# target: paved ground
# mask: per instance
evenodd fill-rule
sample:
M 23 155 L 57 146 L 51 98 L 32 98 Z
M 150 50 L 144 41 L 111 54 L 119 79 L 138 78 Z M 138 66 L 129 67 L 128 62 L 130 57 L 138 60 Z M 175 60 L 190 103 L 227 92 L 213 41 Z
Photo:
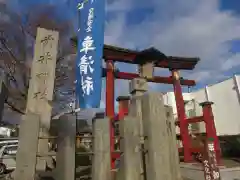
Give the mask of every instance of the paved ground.
M 222 162 L 224 165 L 225 166 L 230 168 L 233 167 L 240 167 L 240 159 L 238 160 L 239 159 L 234 160 L 228 159 L 223 159 Z M 10 174 L 0 175 L 0 180 L 13 180 L 12 176 L 11 178 L 11 172 Z M 77 171 L 81 171 L 82 170 L 81 168 L 77 168 Z M 193 180 L 191 179 L 185 178 L 182 180 Z M 53 180 L 51 179 L 47 178 L 49 179 L 43 179 L 46 180 Z
M 225 164 L 223 165 L 229 168 L 234 167 L 240 167 L 240 159 L 235 158 L 234 160 L 232 159 L 222 159 L 222 163 Z
M 2 175 L 0 176 L 0 180 L 12 180 L 14 179 L 10 176 L 12 175 L 7 174 L 9 175 Z

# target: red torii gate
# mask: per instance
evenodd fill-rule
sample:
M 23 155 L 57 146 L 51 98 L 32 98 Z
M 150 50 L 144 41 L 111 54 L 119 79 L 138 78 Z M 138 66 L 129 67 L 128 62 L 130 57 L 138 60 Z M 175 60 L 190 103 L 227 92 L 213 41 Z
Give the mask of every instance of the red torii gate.
M 196 85 L 194 80 L 188 80 L 180 78 L 178 72 L 180 70 L 193 70 L 198 62 L 200 58 L 185 58 L 181 57 L 163 56 L 160 52 L 155 49 L 149 49 L 145 51 L 145 59 L 155 59 L 155 67 L 167 68 L 171 71 L 172 75 L 171 77 L 167 77 L 155 76 L 152 78 L 147 78 L 147 82 L 151 82 L 169 84 L 173 84 L 176 101 L 177 110 L 180 126 L 180 131 L 181 137 L 183 144 L 184 159 L 187 163 L 192 160 L 190 149 L 190 139 L 188 131 L 188 125 L 185 113 L 184 102 L 182 94 L 182 90 L 181 85 L 192 86 Z M 114 62 L 122 62 L 132 64 L 139 64 L 135 59 L 142 52 L 136 51 L 105 45 L 104 48 L 104 58 L 106 62 L 106 73 L 103 74 L 106 76 L 106 114 L 110 119 L 114 120 L 115 115 L 114 108 L 114 78 L 130 80 L 139 77 L 139 74 L 135 73 L 120 72 L 116 70 L 114 66 Z M 114 152 L 114 129 L 111 122 L 111 151 Z M 112 161 L 112 166 L 114 166 L 113 163 Z
M 200 58 L 192 58 L 180 57 L 166 56 L 157 50 L 153 48 L 148 49 L 143 51 L 136 51 L 117 47 L 108 45 L 104 45 L 103 57 L 106 63 L 106 67 L 103 72 L 103 77 L 106 77 L 106 114 L 110 119 L 110 130 L 111 134 L 110 143 L 112 155 L 112 168 L 114 168 L 114 163 L 115 159 L 119 157 L 119 154 L 114 154 L 114 143 L 115 145 L 114 132 L 113 122 L 115 119 L 114 102 L 114 90 L 115 86 L 114 82 L 115 78 L 120 79 L 130 80 L 141 76 L 136 73 L 121 72 L 114 68 L 114 62 L 121 62 L 131 64 L 140 64 L 140 62 L 136 61 L 137 56 L 141 54 L 144 56 L 144 59 L 148 59 L 155 62 L 154 67 L 164 68 L 168 68 L 172 75 L 173 76 L 167 77 L 155 76 L 151 78 L 146 78 L 147 82 L 151 82 L 167 84 L 173 84 L 176 103 L 178 117 L 178 121 L 176 123 L 180 128 L 180 134 L 183 146 L 184 160 L 186 162 L 192 162 L 192 152 L 199 152 L 199 150 L 193 150 L 191 147 L 191 142 L 188 130 L 188 123 L 194 123 L 204 121 L 206 125 L 207 137 L 212 137 L 216 140 L 214 142 L 216 149 L 218 163 L 220 160 L 220 149 L 215 127 L 212 113 L 211 106 L 209 102 L 203 104 L 203 116 L 193 118 L 189 119 L 186 118 L 184 102 L 181 85 L 188 86 L 193 86 L 196 84 L 194 80 L 189 80 L 180 78 L 179 74 L 179 70 L 193 70 L 198 62 Z M 127 113 L 128 109 L 127 103 L 123 103 L 125 104 L 120 104 L 118 118 L 122 118 Z M 72 39 L 76 44 L 77 40 L 76 39 Z

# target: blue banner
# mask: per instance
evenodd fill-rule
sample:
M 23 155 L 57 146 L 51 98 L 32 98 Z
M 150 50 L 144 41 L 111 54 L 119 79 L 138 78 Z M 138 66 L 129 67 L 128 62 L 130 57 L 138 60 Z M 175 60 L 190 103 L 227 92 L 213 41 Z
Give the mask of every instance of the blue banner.
M 77 55 L 77 62 L 76 66 L 77 72 L 76 76 L 77 80 L 76 87 L 76 94 L 78 98 L 79 107 L 83 109 L 88 108 L 99 108 L 101 99 L 102 73 L 102 61 L 104 41 L 105 2 L 105 0 L 80 0 L 77 7 L 79 12 L 78 40 Z

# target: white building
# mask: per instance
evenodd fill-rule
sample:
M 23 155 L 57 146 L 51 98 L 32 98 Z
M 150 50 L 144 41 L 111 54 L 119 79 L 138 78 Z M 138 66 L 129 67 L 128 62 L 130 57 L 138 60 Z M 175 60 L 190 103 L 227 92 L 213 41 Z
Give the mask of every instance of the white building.
M 199 105 L 200 102 L 210 101 L 214 103 L 213 108 L 213 112 L 215 123 L 216 128 L 218 136 L 227 136 L 240 135 L 240 75 L 235 75 L 234 77 L 213 85 L 210 85 L 204 88 L 194 92 L 188 93 L 184 93 L 183 96 L 186 103 L 185 105 L 186 113 L 188 117 L 198 116 L 202 115 L 202 109 Z M 164 95 L 164 100 L 166 105 L 169 105 L 173 107 L 174 116 L 176 117 L 177 113 L 175 99 L 173 92 L 169 92 Z M 196 124 L 192 124 L 192 129 L 197 129 L 201 132 L 205 132 L 205 127 L 204 122 Z M 179 130 L 176 131 L 179 132 Z

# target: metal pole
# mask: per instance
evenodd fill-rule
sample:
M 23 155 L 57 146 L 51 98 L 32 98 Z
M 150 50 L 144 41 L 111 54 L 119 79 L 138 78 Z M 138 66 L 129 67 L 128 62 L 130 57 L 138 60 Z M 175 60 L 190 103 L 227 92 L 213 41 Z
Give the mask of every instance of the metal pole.
M 209 90 L 207 85 L 205 88 L 205 91 L 206 101 L 210 101 L 209 96 Z
M 234 79 L 235 88 L 237 95 L 239 103 L 240 105 L 240 82 L 238 81 L 238 77 L 235 75 L 234 74 L 233 81 Z M 239 75 L 239 77 L 240 77 L 240 76 Z

